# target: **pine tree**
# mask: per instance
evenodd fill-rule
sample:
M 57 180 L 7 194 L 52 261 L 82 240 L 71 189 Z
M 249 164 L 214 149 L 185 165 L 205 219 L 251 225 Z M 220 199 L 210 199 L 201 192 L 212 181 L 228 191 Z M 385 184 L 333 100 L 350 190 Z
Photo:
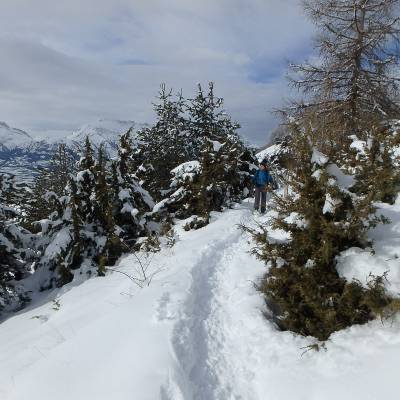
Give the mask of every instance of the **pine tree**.
M 29 247 L 31 243 L 31 236 L 28 232 L 21 228 L 18 222 L 21 219 L 17 207 L 18 203 L 21 196 L 13 176 L 4 174 L 0 176 L 0 312 L 5 309 L 14 309 L 20 307 L 27 299 L 22 287 L 19 287 L 18 282 L 27 275 L 26 265 L 29 257 Z
M 223 207 L 229 206 L 232 202 L 239 201 L 248 195 L 250 184 L 250 171 L 255 159 L 253 151 L 246 146 L 240 138 L 237 132 L 239 125 L 233 122 L 223 109 L 223 100 L 214 96 L 214 85 L 210 82 L 208 94 L 204 94 L 202 87 L 199 85 L 196 97 L 188 102 L 188 108 L 189 119 L 188 126 L 188 134 L 191 139 L 192 153 L 193 159 L 178 166 L 171 171 L 170 195 L 155 206 L 156 211 L 172 213 L 176 218 L 186 218 L 192 215 L 200 217 L 195 224 L 197 228 L 207 223 L 210 211 L 221 211 Z
M 399 138 L 396 132 L 396 126 L 390 125 L 382 126 L 378 130 L 368 135 L 366 141 L 357 141 L 363 148 L 359 148 L 356 155 L 357 162 L 355 168 L 355 184 L 351 190 L 362 195 L 371 194 L 374 201 L 381 201 L 393 204 L 398 194 L 400 187 L 400 183 L 399 158 L 396 151 L 399 145 Z
M 68 217 L 68 224 L 71 224 L 71 231 L 72 247 L 68 255 L 65 259 L 66 261 L 65 268 L 66 270 L 70 269 L 74 270 L 79 268 L 83 260 L 82 256 L 84 251 L 84 238 L 81 233 L 83 229 L 83 222 L 78 213 L 79 205 L 77 194 L 77 188 L 75 180 L 71 176 L 69 183 L 67 191 L 69 192 L 68 203 L 65 204 L 69 212 L 65 213 Z M 72 274 L 68 276 L 72 279 Z
M 167 219 L 174 217 L 180 219 L 186 219 L 193 215 L 200 214 L 197 204 L 199 181 L 201 170 L 201 166 L 199 161 L 189 161 L 178 166 L 171 171 L 172 179 L 171 177 L 170 190 L 171 192 L 168 197 L 157 203 L 153 209 L 153 214 L 160 215 L 162 218 Z M 208 223 L 208 215 L 206 219 Z
M 395 74 L 399 61 L 398 45 L 400 36 L 400 21 L 398 17 L 398 0 L 304 0 L 304 8 L 319 30 L 316 44 L 321 61 L 317 63 L 307 63 L 291 66 L 296 76 L 292 76 L 292 84 L 306 95 L 306 103 L 294 103 L 285 113 L 306 128 L 319 150 L 325 153 L 341 167 L 356 173 L 356 182 L 352 190 L 361 195 L 370 192 L 376 194 L 370 198 L 376 200 L 393 201 L 398 187 L 397 164 L 393 155 L 395 142 L 393 130 L 389 129 L 393 118 L 398 118 L 400 111 L 398 100 L 398 79 Z M 355 143 L 367 142 L 364 155 L 354 151 Z
M 146 128 L 138 132 L 138 148 L 136 152 L 137 163 L 139 163 L 137 171 L 137 175 L 141 182 L 156 200 L 162 199 L 164 191 L 168 189 L 171 170 L 183 162 L 191 160 L 192 154 L 192 145 L 186 131 L 186 127 L 187 123 L 184 116 L 185 101 L 180 92 L 174 100 L 172 90 L 167 90 L 164 83 L 162 84 L 158 96 L 158 100 L 154 105 L 154 109 L 157 119 L 155 125 L 151 128 Z
M 247 196 L 246 187 L 250 185 L 249 174 L 250 164 L 255 161 L 250 151 L 243 143 L 237 133 L 239 124 L 233 122 L 223 109 L 223 99 L 214 96 L 214 85 L 210 81 L 208 95 L 204 94 L 200 84 L 197 95 L 189 104 L 190 124 L 190 135 L 198 149 L 201 168 L 197 186 L 195 190 L 196 214 L 206 217 L 211 210 L 219 211 L 233 201 L 238 201 Z
M 111 180 L 110 184 L 113 198 L 113 216 L 117 224 L 121 230 L 120 234 L 127 246 L 132 245 L 137 237 L 145 232 L 145 220 L 142 219 L 144 213 L 150 211 L 154 205 L 154 203 L 149 193 L 140 186 L 134 173 L 134 153 L 130 130 L 121 136 L 118 148 L 118 154 L 115 160 L 112 161 L 111 168 Z
M 339 168 L 313 146 L 308 132 L 297 127 L 291 141 L 291 147 L 293 159 L 292 170 L 288 171 L 288 178 L 292 193 L 287 197 L 275 196 L 273 205 L 274 215 L 271 225 L 271 229 L 279 229 L 287 233 L 288 238 L 285 242 L 270 240 L 267 227 L 257 231 L 250 229 L 258 244 L 256 254 L 270 266 L 260 287 L 274 313 L 275 320 L 282 329 L 316 337 L 321 340 L 326 340 L 331 333 L 356 323 L 364 323 L 371 319 L 385 307 L 390 301 L 384 292 L 381 280 L 371 281 L 369 288 L 363 288 L 361 284 L 355 281 L 349 283 L 339 276 L 336 267 L 336 256 L 342 251 L 354 246 L 364 248 L 369 245 L 367 238 L 368 229 L 382 220 L 375 216 L 369 195 L 359 197 L 351 193 L 343 185 L 343 181 L 350 180 Z
M 64 144 L 60 144 L 51 159 L 48 166 L 39 170 L 39 172 L 34 181 L 32 190 L 27 194 L 24 205 L 24 210 L 26 215 L 24 219 L 24 224 L 32 230 L 36 230 L 34 223 L 39 220 L 47 218 L 48 214 L 48 210 L 53 208 L 54 205 L 48 203 L 53 198 L 52 194 L 61 197 L 69 181 L 69 176 L 74 173 L 76 160 L 72 151 Z
M 104 247 L 105 241 L 98 223 L 100 208 L 96 200 L 96 166 L 92 146 L 87 136 L 83 149 L 82 155 L 78 163 L 75 175 L 70 174 L 68 183 L 64 190 L 64 193 L 60 196 L 52 192 L 52 203 L 53 207 L 50 211 L 48 218 L 41 221 L 41 239 L 38 244 L 38 248 L 43 254 L 39 264 L 39 268 L 45 268 L 49 271 L 48 275 L 42 273 L 43 279 L 41 283 L 43 289 L 55 286 L 61 286 L 71 281 L 74 276 L 74 270 L 81 269 L 84 263 L 86 271 L 90 274 L 95 267 L 100 255 L 99 251 Z
M 133 178 L 130 172 L 131 143 L 130 131 L 121 137 L 117 158 L 113 161 L 107 160 L 103 147 L 99 148 L 95 159 L 90 141 L 86 139 L 76 173 L 72 174 L 62 196 L 53 195 L 52 203 L 54 206 L 47 220 L 41 220 L 42 229 L 39 249 L 44 253 L 39 267 L 48 269 L 49 273 L 42 283 L 43 288 L 64 285 L 72 280 L 77 272 L 91 274 L 96 271 L 98 275 L 104 276 L 107 266 L 114 265 L 123 251 L 127 251 L 141 233 L 145 232 L 144 222 L 140 219 L 142 214 L 152 206 L 151 199 Z
M 106 161 L 103 146 L 100 146 L 98 154 L 98 159 L 95 168 L 95 175 L 96 181 L 95 186 L 93 206 L 94 220 L 94 225 L 97 235 L 105 237 L 105 243 L 98 258 L 98 275 L 105 276 L 105 265 L 114 265 L 117 260 L 122 253 L 122 247 L 120 239 L 117 232 L 117 228 L 113 213 L 112 195 L 110 194 L 111 190 L 110 186 L 107 181 L 108 179 L 108 173 L 106 167 Z
M 76 176 L 77 194 L 79 205 L 78 212 L 82 220 L 86 220 L 89 224 L 92 223 L 94 218 L 92 201 L 93 199 L 95 187 L 95 164 L 93 148 L 88 136 L 87 135 L 85 142 L 82 156 L 78 164 L 78 171 Z

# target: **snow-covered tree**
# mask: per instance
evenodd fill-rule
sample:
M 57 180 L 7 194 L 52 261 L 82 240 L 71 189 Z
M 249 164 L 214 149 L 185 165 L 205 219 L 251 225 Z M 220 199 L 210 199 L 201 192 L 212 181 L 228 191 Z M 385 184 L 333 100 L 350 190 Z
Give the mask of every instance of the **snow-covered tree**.
M 22 305 L 27 298 L 22 287 L 19 286 L 18 282 L 27 275 L 27 262 L 32 254 L 30 249 L 32 238 L 29 232 L 20 227 L 19 223 L 20 217 L 18 207 L 19 200 L 22 195 L 20 192 L 13 176 L 2 174 L 0 177 L 0 312 L 4 309 L 13 309 Z
M 124 250 L 129 250 L 135 239 L 144 232 L 144 224 L 140 217 L 153 206 L 150 197 L 133 178 L 129 170 L 130 136 L 129 132 L 121 137 L 117 158 L 112 161 L 106 159 L 103 145 L 98 150 L 97 159 L 95 159 L 91 143 L 86 139 L 82 155 L 77 167 L 77 172 L 71 176 L 62 196 L 52 192 L 46 200 L 54 205 L 48 219 L 41 220 L 41 239 L 38 244 L 43 253 L 40 264 L 41 268 L 46 268 L 51 271 L 42 283 L 43 287 L 66 284 L 74 278 L 74 270 L 90 274 L 96 271 L 100 275 L 105 275 L 106 265 L 113 265 Z
M 164 83 L 162 84 L 160 90 L 157 101 L 154 105 L 154 110 L 156 114 L 156 122 L 154 126 L 150 128 L 146 128 L 138 132 L 138 147 L 135 151 L 138 165 L 139 167 L 136 173 L 140 181 L 156 200 L 160 200 L 163 196 L 163 192 L 168 188 L 170 177 L 170 172 L 173 168 L 186 161 L 191 160 L 193 147 L 186 129 L 187 122 L 184 116 L 185 102 L 180 92 L 175 99 L 171 90 L 167 90 Z
M 121 230 L 120 235 L 123 239 L 126 245 L 134 242 L 136 238 L 145 232 L 145 220 L 143 216 L 145 212 L 151 211 L 154 203 L 149 193 L 140 186 L 134 174 L 132 159 L 133 155 L 133 147 L 130 130 L 128 132 L 121 136 L 118 148 L 118 154 L 116 159 L 112 160 L 111 167 L 110 189 L 112 194 L 113 212 L 113 217 Z
M 353 183 L 353 178 L 345 174 L 323 154 L 313 146 L 307 131 L 298 129 L 291 142 L 293 160 L 292 169 L 288 171 L 288 180 L 291 190 L 288 197 L 275 196 L 272 207 L 275 212 L 271 225 L 257 230 L 251 230 L 258 244 L 255 252 L 260 258 L 268 263 L 270 267 L 264 278 L 260 287 L 270 305 L 277 323 L 282 329 L 316 337 L 321 340 L 326 340 L 331 333 L 356 323 L 364 323 L 373 318 L 389 301 L 384 292 L 381 280 L 371 281 L 368 289 L 355 281 L 349 283 L 339 276 L 336 267 L 336 257 L 342 251 L 354 246 L 363 248 L 369 245 L 367 238 L 367 230 L 382 220 L 375 216 L 369 193 L 364 197 L 357 196 L 348 190 Z M 279 229 L 287 233 L 287 241 L 271 240 L 268 233 L 269 228 Z
M 180 219 L 184 219 L 198 213 L 196 197 L 197 195 L 197 189 L 199 182 L 199 178 L 201 171 L 201 167 L 200 162 L 195 160 L 184 163 L 175 168 L 171 172 L 170 195 L 155 205 L 152 213 L 159 214 L 163 217 L 175 217 Z
M 50 287 L 54 285 L 62 285 L 72 280 L 74 276 L 73 271 L 79 269 L 91 274 L 97 266 L 100 274 L 105 273 L 102 269 L 104 261 L 100 259 L 106 251 L 107 240 L 109 239 L 112 222 L 108 218 L 110 204 L 108 200 L 108 192 L 104 186 L 105 182 L 105 163 L 103 150 L 99 148 L 99 159 L 96 163 L 90 139 L 86 138 L 82 156 L 78 164 L 76 175 L 71 175 L 62 197 L 53 192 L 46 198 L 53 203 L 54 207 L 48 219 L 41 220 L 41 240 L 38 247 L 44 252 L 39 267 L 48 269 L 50 272 L 41 283 L 43 287 Z
M 198 181 L 194 189 L 196 206 L 196 213 L 206 217 L 211 210 L 219 211 L 233 201 L 238 201 L 247 196 L 249 192 L 247 188 L 250 184 L 250 168 L 254 161 L 254 157 L 251 152 L 244 144 L 237 132 L 239 124 L 233 122 L 223 109 L 223 99 L 214 96 L 214 86 L 211 82 L 206 96 L 199 84 L 197 96 L 189 103 L 190 125 L 190 135 L 198 148 L 198 160 L 201 166 Z
M 172 175 L 168 196 L 156 205 L 155 213 L 169 213 L 178 218 L 186 218 L 193 215 L 198 216 L 203 222 L 199 226 L 208 223 L 210 211 L 220 211 L 225 207 L 248 196 L 251 184 L 250 175 L 251 169 L 255 162 L 254 152 L 244 144 L 237 132 L 239 125 L 233 122 L 223 109 L 223 100 L 214 96 L 214 85 L 210 82 L 208 94 L 204 94 L 202 87 L 199 85 L 196 97 L 188 102 L 188 137 L 190 141 L 192 159 L 181 164 L 170 171 Z
M 144 157 L 147 161 L 141 164 L 136 173 L 144 187 L 152 193 L 158 192 L 155 199 L 159 201 L 156 207 L 156 214 L 162 211 L 163 214 L 170 213 L 180 218 L 196 214 L 208 221 L 209 211 L 219 211 L 224 207 L 247 196 L 251 185 L 250 180 L 250 172 L 255 162 L 254 152 L 244 144 L 237 132 L 239 125 L 233 122 L 223 109 L 223 100 L 214 95 L 214 85 L 210 82 L 208 93 L 204 93 L 200 84 L 196 96 L 192 99 L 185 101 L 180 94 L 175 102 L 171 98 L 172 94 L 162 86 L 160 94 L 160 104 L 154 105 L 159 119 L 153 128 L 139 133 L 139 151 L 134 156 Z
M 48 210 L 53 206 L 46 201 L 49 197 L 47 193 L 52 192 L 58 196 L 62 195 L 69 181 L 69 175 L 75 171 L 76 158 L 73 151 L 64 144 L 60 144 L 54 154 L 48 165 L 40 170 L 33 183 L 32 191 L 27 195 L 23 206 L 25 213 L 24 221 L 34 230 L 34 223 L 48 216 Z
M 351 190 L 362 195 L 372 194 L 372 200 L 387 202 L 392 204 L 395 200 L 400 189 L 400 173 L 399 168 L 400 164 L 399 153 L 400 137 L 397 131 L 399 124 L 397 120 L 392 123 L 383 125 L 375 131 L 367 135 L 365 140 L 354 140 L 352 146 L 356 154 L 356 163 L 354 168 L 355 176 L 355 183 Z
M 71 281 L 74 276 L 73 271 L 79 269 L 88 254 L 84 250 L 93 247 L 92 238 L 84 234 L 92 226 L 93 218 L 92 202 L 95 184 L 94 172 L 95 164 L 91 142 L 86 138 L 84 151 L 78 164 L 76 173 L 70 175 L 68 183 L 61 195 L 49 191 L 45 197 L 45 201 L 52 206 L 49 210 L 48 218 L 44 218 L 39 221 L 40 231 L 37 243 L 38 248 L 42 253 L 38 268 L 49 272 L 41 272 L 41 288 L 45 289 L 55 285 L 60 286 Z M 92 266 L 89 261 L 88 266 L 89 272 Z

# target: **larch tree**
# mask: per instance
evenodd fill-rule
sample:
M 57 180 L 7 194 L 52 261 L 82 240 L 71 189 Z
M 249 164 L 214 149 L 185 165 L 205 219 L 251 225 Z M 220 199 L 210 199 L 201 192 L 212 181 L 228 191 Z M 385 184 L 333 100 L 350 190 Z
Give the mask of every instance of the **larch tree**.
M 306 119 L 309 126 L 313 127 L 321 142 L 325 142 L 325 146 L 322 150 L 328 151 L 337 146 L 346 146 L 353 135 L 365 137 L 371 125 L 376 125 L 383 121 L 399 116 L 398 91 L 399 78 L 395 75 L 399 59 L 398 51 L 400 22 L 397 12 L 398 0 L 303 0 L 304 9 L 318 29 L 318 34 L 315 40 L 315 46 L 319 54 L 318 61 L 291 66 L 291 83 L 306 95 L 304 102 L 294 104 L 286 110 L 292 117 Z

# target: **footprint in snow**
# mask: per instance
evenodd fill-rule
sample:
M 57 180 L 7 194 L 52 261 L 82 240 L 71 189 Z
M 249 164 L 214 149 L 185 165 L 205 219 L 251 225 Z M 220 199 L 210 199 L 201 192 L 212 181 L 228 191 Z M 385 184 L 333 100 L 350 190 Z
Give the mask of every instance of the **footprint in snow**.
M 46 315 L 35 315 L 30 318 L 31 319 L 36 319 L 40 321 L 42 323 L 44 323 L 48 321 L 49 317 Z
M 156 307 L 155 318 L 157 322 L 163 322 L 161 321 L 171 320 L 175 319 L 176 315 L 174 311 L 171 306 L 171 296 L 169 292 L 165 292 L 156 303 Z

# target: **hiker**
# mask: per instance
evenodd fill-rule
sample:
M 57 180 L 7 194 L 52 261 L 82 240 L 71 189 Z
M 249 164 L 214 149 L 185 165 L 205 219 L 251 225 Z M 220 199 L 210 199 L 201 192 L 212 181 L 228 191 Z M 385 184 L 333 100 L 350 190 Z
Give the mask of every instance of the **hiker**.
M 273 183 L 273 180 L 268 170 L 267 160 L 263 159 L 260 163 L 258 169 L 253 177 L 253 181 L 255 185 L 255 196 L 254 209 L 258 211 L 260 206 L 260 198 L 261 200 L 261 213 L 265 213 L 266 209 L 266 198 L 267 192 L 269 185 Z

